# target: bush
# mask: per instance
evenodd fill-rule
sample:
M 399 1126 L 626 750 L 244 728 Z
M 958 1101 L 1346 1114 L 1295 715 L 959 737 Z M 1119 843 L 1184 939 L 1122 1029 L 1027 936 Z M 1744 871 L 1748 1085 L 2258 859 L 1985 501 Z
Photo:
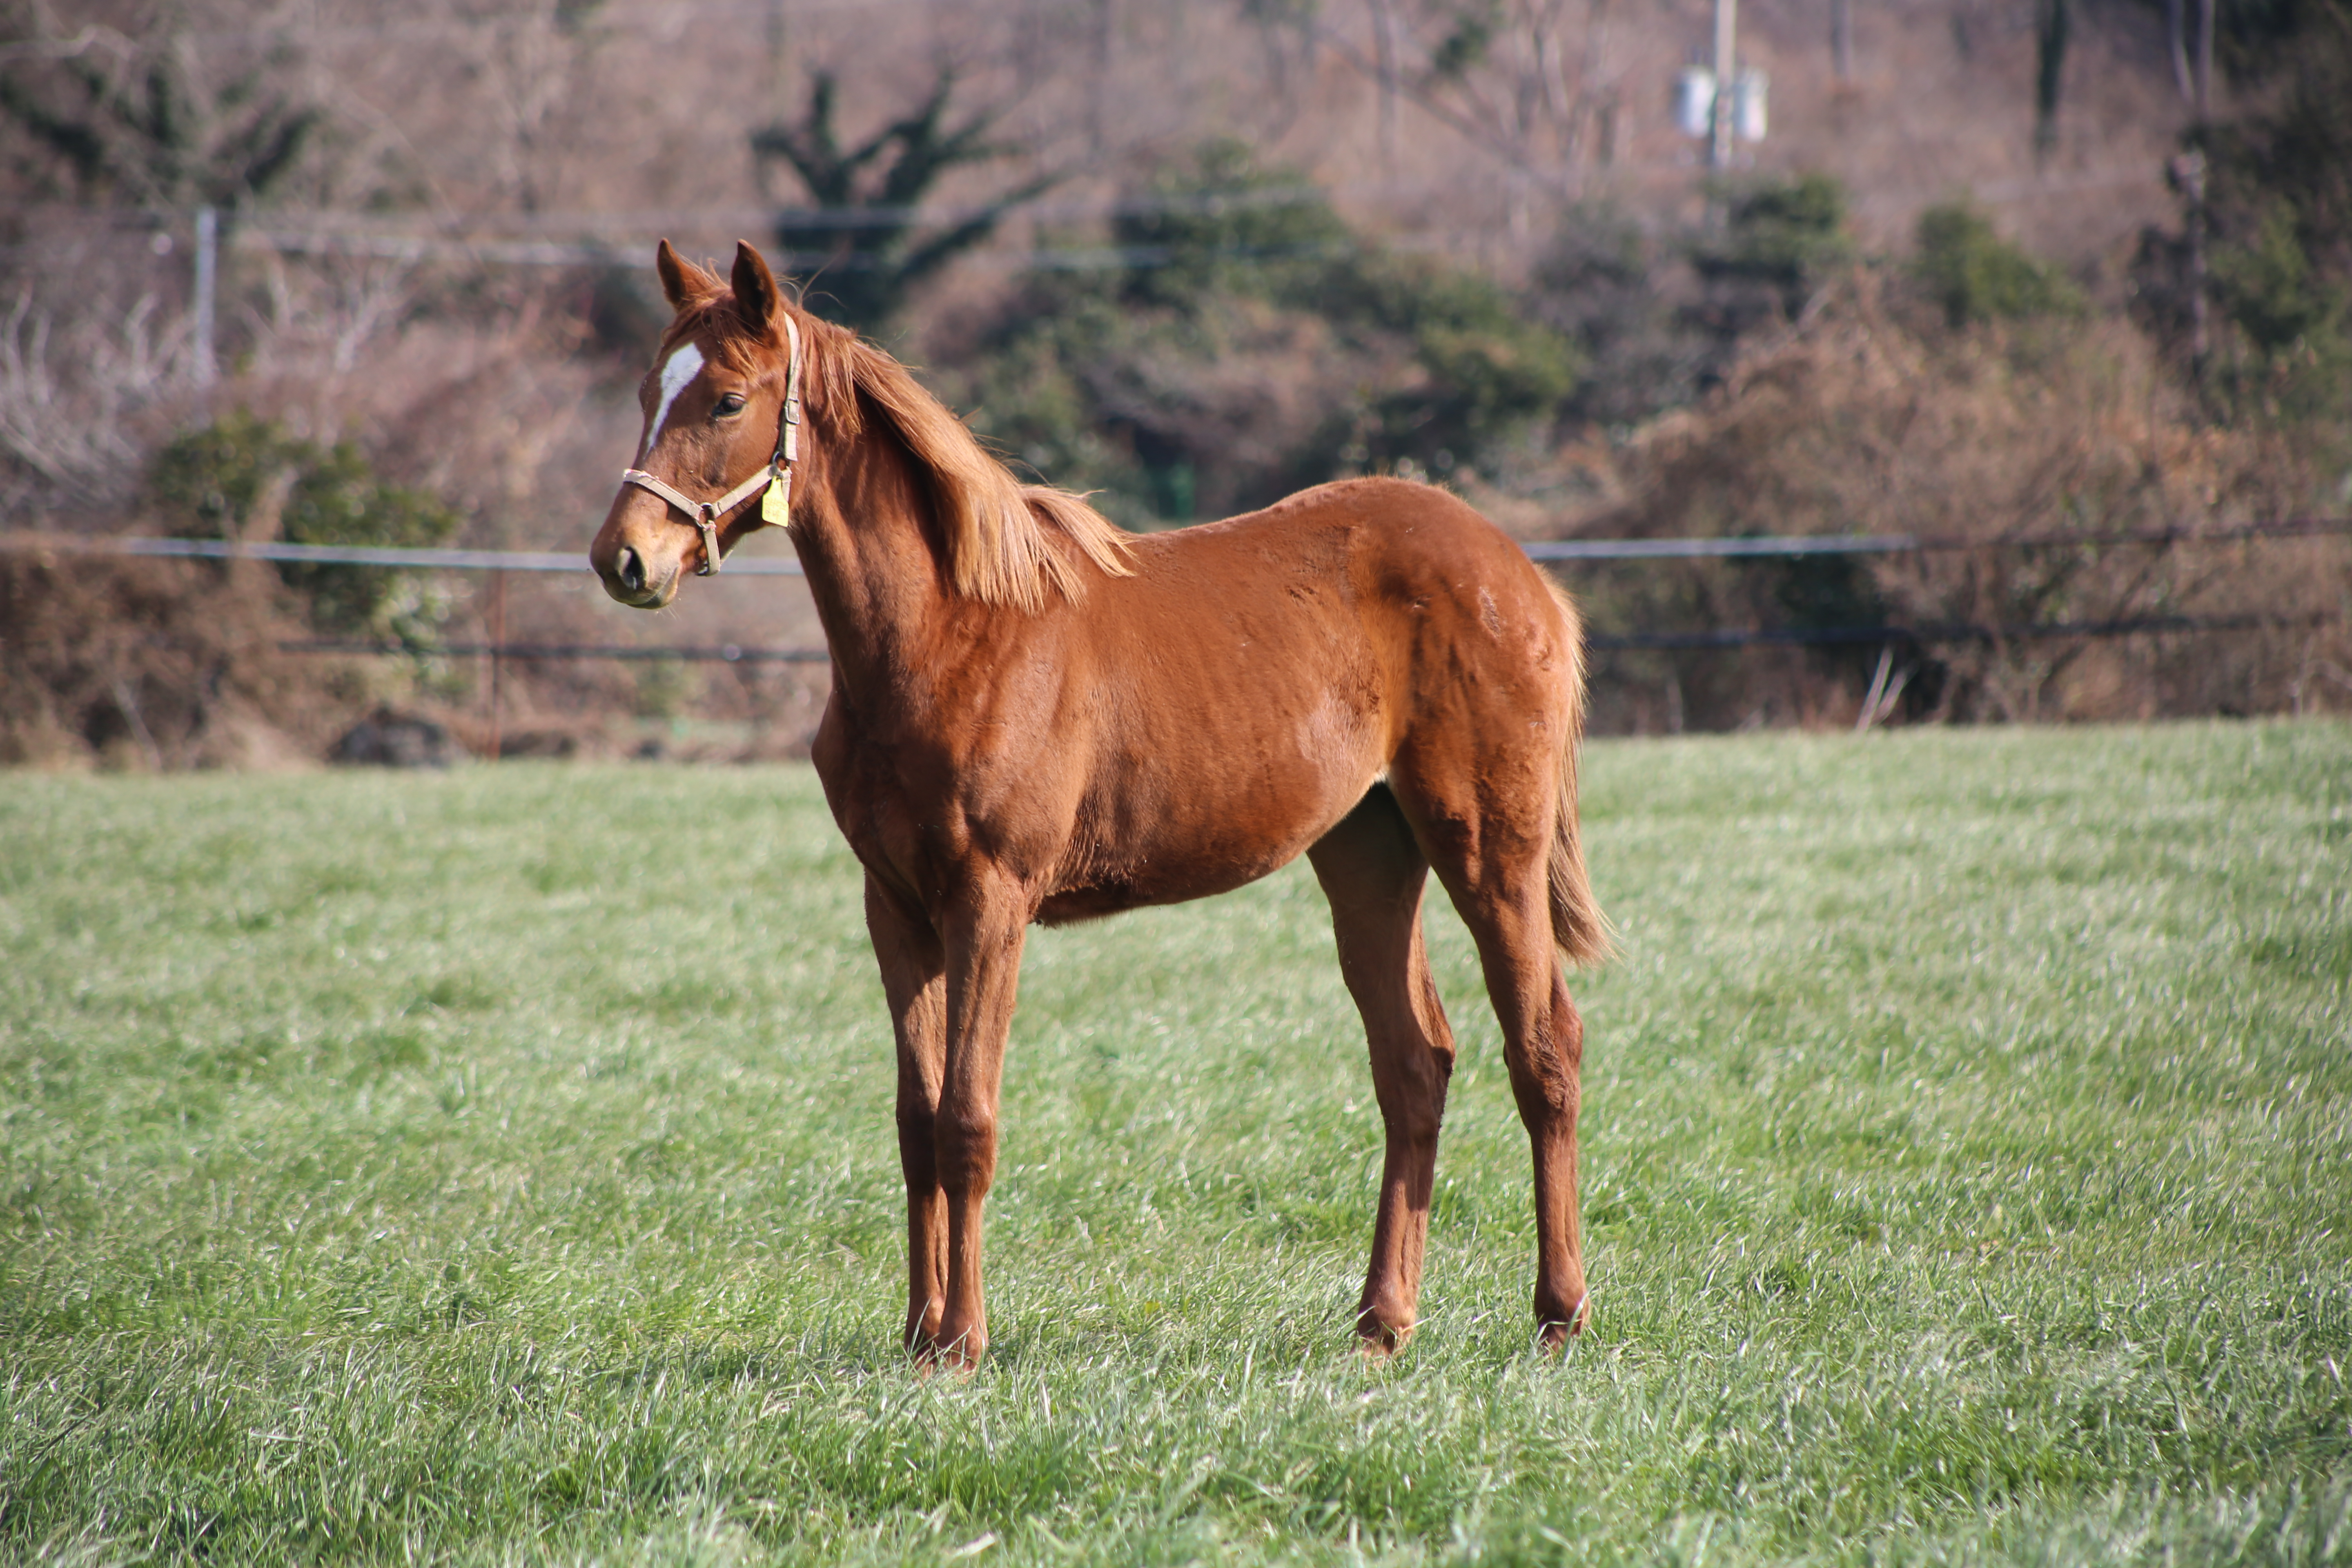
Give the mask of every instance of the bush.
M 339 705 L 329 688 L 335 675 L 279 654 L 278 640 L 300 629 L 284 615 L 283 590 L 263 573 L 215 573 L 194 562 L 57 557 L 26 551 L 0 553 L 0 687 L 9 697 L 0 707 L 0 765 L 101 766 L 146 770 L 268 765 L 299 757 L 322 743 Z
M 259 542 L 274 533 L 288 542 L 322 546 L 427 547 L 446 542 L 456 530 L 457 515 L 425 491 L 382 483 L 359 448 L 346 441 L 326 448 L 291 436 L 280 426 L 240 410 L 174 439 L 159 451 L 148 468 L 148 494 L 183 537 L 236 539 Z M 423 640 L 437 624 L 440 608 L 425 600 L 411 575 L 384 568 L 283 563 L 278 574 L 308 604 L 310 621 L 320 631 L 397 636 L 407 641 Z
M 1914 274 L 1954 329 L 1986 321 L 2081 313 L 2083 297 L 2065 279 L 1998 235 L 1986 216 L 1964 202 L 1930 207 L 1919 219 Z
M 957 393 L 974 406 L 974 424 L 1057 483 L 1101 489 L 1106 509 L 1127 523 L 1181 521 L 1264 503 L 1303 485 L 1370 468 L 1448 474 L 1493 460 L 1523 432 L 1552 415 L 1576 383 L 1576 346 L 1493 281 L 1426 260 L 1392 256 L 1354 237 L 1324 200 L 1294 174 L 1255 168 L 1244 150 L 1222 142 L 1203 151 L 1192 169 L 1152 184 L 1149 210 L 1120 217 L 1114 228 L 1123 265 L 1103 272 L 1037 272 L 1023 281 Z
M 2294 212 L 2283 203 L 2273 203 L 2247 244 L 2217 248 L 2211 262 L 2216 294 L 2231 319 L 2263 353 L 2272 355 L 2336 331 L 2344 310 L 2345 300 L 2316 278 L 2299 237 Z
M 1667 292 L 1670 255 L 1625 213 L 1604 203 L 1572 207 L 1535 270 L 1533 308 L 1542 320 L 1566 334 L 1579 350 L 1583 370 L 1565 408 L 1570 418 L 1624 427 L 1691 399 L 1704 366 L 1723 345 L 1673 310 Z
M 2278 711 L 2303 702 L 2314 673 L 2352 664 L 2344 629 L 2325 621 L 2346 594 L 2352 544 L 2333 539 L 2268 542 L 2260 546 L 1999 545 L 2003 539 L 2058 532 L 2196 531 L 2291 514 L 2310 503 L 2317 473 L 2270 432 L 2213 429 L 2191 398 L 2167 381 L 2160 354 L 2126 322 L 2084 319 L 2022 334 L 1998 322 L 1969 333 L 1920 332 L 1879 300 L 1879 275 L 1868 271 L 1828 292 L 1805 328 L 1750 354 L 1699 408 L 1652 426 L 1622 448 L 1613 487 L 1625 500 L 1581 523 L 1591 536 L 1914 533 L 1986 545 L 1908 554 L 1582 565 L 1572 578 L 1597 635 L 1737 626 L 1811 630 L 1886 627 L 1885 636 L 1814 648 L 1604 652 L 1591 689 L 1600 730 L 1853 722 L 1885 647 L 1908 718 L 2010 721 Z M 2001 628 L 2171 616 L 2258 618 L 2269 623 L 2224 636 L 2020 638 Z M 1912 641 L 1902 629 L 1960 624 L 1995 631 L 1980 640 Z
M 1144 210 L 1124 214 L 1113 222 L 1113 239 L 1129 258 L 1117 286 L 1121 298 L 1132 304 L 1200 311 L 1223 297 L 1241 296 L 1312 310 L 1328 279 L 1357 257 L 1362 247 L 1321 195 L 1293 171 L 1260 168 L 1245 145 L 1223 140 L 1203 147 L 1190 168 L 1152 178 L 1139 191 Z
M 1846 197 L 1840 183 L 1823 173 L 1806 173 L 1789 182 L 1768 182 L 1726 192 L 1725 232 L 1718 240 L 1697 247 L 1693 258 L 1702 276 L 1710 279 L 1759 286 L 1776 293 L 1785 312 L 1794 316 L 1829 274 L 1852 258 L 1852 244 L 1845 228 Z

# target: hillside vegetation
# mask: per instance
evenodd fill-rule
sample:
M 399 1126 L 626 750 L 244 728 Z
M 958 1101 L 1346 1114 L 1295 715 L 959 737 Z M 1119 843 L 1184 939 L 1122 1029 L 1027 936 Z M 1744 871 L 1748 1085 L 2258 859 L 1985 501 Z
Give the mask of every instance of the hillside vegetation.
M 2128 0 L 1958 0 L 1914 8 L 1857 6 L 1842 48 L 1795 0 L 1743 7 L 1743 60 L 1771 77 L 1771 133 L 1711 173 L 1664 113 L 1665 88 L 1707 29 L 1704 6 L 1623 14 L 1600 0 L 1332 0 L 1323 5 L 1032 0 L 957 7 L 743 7 L 562 0 L 408 10 L 356 0 L 289 17 L 238 0 L 103 0 L 67 28 L 41 5 L 1 6 L 0 517 L 14 531 L 131 530 L 328 543 L 425 540 L 563 550 L 584 544 L 638 427 L 633 389 L 666 313 L 646 261 L 658 233 L 708 254 L 751 237 L 802 278 L 811 304 L 887 342 L 1013 459 L 1145 528 L 1221 515 L 1340 474 L 1396 471 L 1458 489 L 1520 534 L 1914 532 L 1990 542 L 2018 534 L 2228 529 L 2352 509 L 2352 12 L 2339 0 L 2221 8 L 2211 81 L 2194 89 L 2162 8 Z M 2216 553 L 1974 554 L 1818 581 L 1773 567 L 1579 575 L 1599 626 L 1623 634 L 1959 622 L 1980 627 L 2174 616 L 2250 625 L 2242 634 L 2017 649 L 2002 639 L 1900 648 L 1898 721 L 2306 710 L 2352 700 L 2342 541 Z M 266 672 L 241 665 L 191 689 L 192 658 L 77 659 L 29 634 L 0 637 L 10 689 L 0 757 L 55 763 L 223 757 L 239 749 L 199 721 L 124 750 L 149 709 L 301 734 L 386 699 L 478 710 L 478 671 L 425 658 Z M 289 626 L 413 647 L 509 634 L 592 644 L 645 636 L 575 584 L 518 584 L 509 598 L 327 569 L 284 574 L 286 595 L 238 622 L 257 648 Z M 1642 656 L 1606 664 L 1605 729 L 1848 722 L 1864 707 L 1879 647 L 1819 653 Z M 806 693 L 748 692 L 734 677 L 573 665 L 536 668 L 508 692 L 522 719 L 801 711 Z M 814 637 L 804 601 L 779 593 L 711 611 L 710 640 L 769 646 Z M 198 205 L 216 210 L 223 237 L 209 354 L 198 342 L 192 265 Z M 59 590 L 17 552 L 0 557 L 0 596 L 29 605 Z

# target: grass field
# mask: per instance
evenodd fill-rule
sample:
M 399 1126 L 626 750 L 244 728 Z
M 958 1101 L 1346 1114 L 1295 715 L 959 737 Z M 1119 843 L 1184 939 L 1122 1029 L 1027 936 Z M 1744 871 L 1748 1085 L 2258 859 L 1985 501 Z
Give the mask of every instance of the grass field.
M 2348 1562 L 2352 1542 L 2352 728 L 2310 724 L 1602 742 L 1588 753 L 1588 839 L 1628 958 L 1577 986 L 1588 1017 L 1584 1202 L 1598 1318 L 1563 1363 L 1532 1354 L 1528 1157 L 1465 936 L 1448 911 L 1432 919 L 1436 963 L 1462 1038 L 1418 1338 L 1389 1365 L 1360 1361 L 1348 1326 L 1369 1235 L 1379 1123 L 1318 895 L 1302 866 L 1227 900 L 1034 937 L 1014 1035 L 991 1239 L 992 1359 L 976 1377 L 918 1380 L 898 1349 L 903 1254 L 886 1030 L 849 859 L 807 772 L 502 766 L 441 775 L 0 781 L 0 1559 L 60 1562 L 1766 1563 Z

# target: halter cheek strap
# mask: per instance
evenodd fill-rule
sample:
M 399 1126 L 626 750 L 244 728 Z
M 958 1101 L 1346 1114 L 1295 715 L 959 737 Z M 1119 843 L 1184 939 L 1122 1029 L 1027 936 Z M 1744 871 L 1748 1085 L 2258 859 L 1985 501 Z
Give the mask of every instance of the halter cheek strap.
M 792 472 L 798 457 L 798 435 L 803 417 L 800 395 L 803 368 L 800 334 L 795 321 L 787 313 L 784 318 L 789 343 L 787 379 L 776 444 L 770 465 L 713 500 L 697 500 L 666 481 L 638 468 L 625 469 L 620 481 L 649 490 L 684 516 L 700 531 L 704 552 L 696 574 L 717 575 L 723 561 L 718 543 L 719 522 L 753 495 L 767 490 L 756 526 L 788 526 Z

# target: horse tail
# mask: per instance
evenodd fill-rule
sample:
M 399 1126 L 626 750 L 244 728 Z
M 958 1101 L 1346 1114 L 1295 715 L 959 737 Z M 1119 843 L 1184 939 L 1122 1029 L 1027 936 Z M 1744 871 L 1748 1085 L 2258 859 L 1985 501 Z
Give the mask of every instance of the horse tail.
M 1566 620 L 1570 700 L 1560 758 L 1554 838 L 1549 859 L 1549 895 L 1554 940 L 1566 962 L 1572 967 L 1594 966 L 1607 962 L 1615 955 L 1614 930 L 1592 892 L 1580 845 L 1578 807 L 1578 765 L 1586 710 L 1584 635 L 1580 615 L 1565 591 L 1549 574 L 1538 571 Z

